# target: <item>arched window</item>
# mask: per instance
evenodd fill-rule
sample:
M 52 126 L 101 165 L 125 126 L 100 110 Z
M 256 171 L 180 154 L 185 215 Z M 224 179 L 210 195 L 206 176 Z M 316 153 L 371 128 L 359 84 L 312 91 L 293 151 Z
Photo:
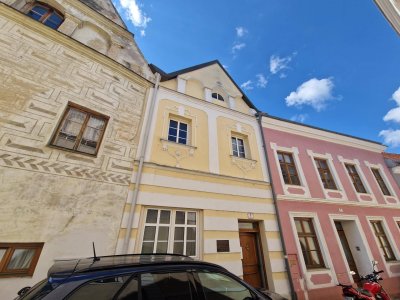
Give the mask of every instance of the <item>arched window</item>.
M 52 29 L 57 29 L 63 21 L 64 19 L 61 13 L 58 12 L 58 11 L 51 7 L 43 3 L 35 2 L 28 12 L 27 15 L 32 18 L 44 24 L 49 27 L 54 28 Z
M 212 98 L 219 100 L 224 101 L 224 100 L 223 96 L 218 93 L 212 93 Z

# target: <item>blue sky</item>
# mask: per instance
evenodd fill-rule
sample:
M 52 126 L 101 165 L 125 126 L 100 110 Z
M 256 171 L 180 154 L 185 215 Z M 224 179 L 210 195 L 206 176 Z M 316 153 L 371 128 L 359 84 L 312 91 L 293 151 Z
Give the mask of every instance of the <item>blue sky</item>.
M 384 143 L 389 146 L 388 152 L 400 152 L 400 61 L 400 38 L 387 21 L 372 0 L 337 0 L 333 1 L 301 0 L 257 0 L 245 1 L 231 0 L 197 1 L 157 0 L 146 1 L 134 0 L 113 0 L 149 63 L 153 63 L 165 71 L 169 72 L 217 59 L 223 64 L 236 82 L 259 109 L 272 115 Z

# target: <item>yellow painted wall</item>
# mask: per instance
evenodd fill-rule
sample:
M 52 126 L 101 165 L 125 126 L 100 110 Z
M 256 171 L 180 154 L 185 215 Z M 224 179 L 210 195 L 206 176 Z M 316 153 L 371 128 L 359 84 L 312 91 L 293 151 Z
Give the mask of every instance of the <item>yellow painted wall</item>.
M 204 111 L 196 109 L 187 105 L 182 105 L 170 100 L 165 99 L 159 101 L 156 117 L 156 125 L 153 137 L 153 145 L 151 151 L 151 161 L 159 164 L 189 169 L 204 171 L 209 171 L 208 120 L 207 115 Z M 191 148 L 189 146 L 166 141 L 168 137 L 169 118 L 175 119 L 188 121 L 190 125 L 190 132 L 189 136 Z M 180 116 L 178 107 L 183 107 L 185 114 Z
M 204 99 L 204 87 L 202 83 L 198 80 L 194 79 L 188 79 L 186 83 L 186 94 L 199 99 Z
M 256 141 L 255 130 L 252 126 L 241 124 L 242 129 L 241 133 L 237 131 L 236 121 L 223 117 L 217 117 L 217 126 L 219 145 L 219 153 L 220 173 L 232 176 L 258 180 L 263 180 L 263 177 L 260 160 L 258 146 Z M 243 159 L 232 157 L 232 150 L 231 139 L 232 133 L 244 139 L 246 146 L 246 153 L 249 153 L 249 159 Z M 253 162 L 255 166 L 251 166 Z

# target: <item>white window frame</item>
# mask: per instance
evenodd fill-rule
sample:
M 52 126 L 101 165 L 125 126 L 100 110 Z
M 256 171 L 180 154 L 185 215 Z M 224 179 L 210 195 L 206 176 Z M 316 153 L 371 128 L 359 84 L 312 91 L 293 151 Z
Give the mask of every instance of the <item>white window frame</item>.
M 248 152 L 246 138 L 244 137 L 239 137 L 239 136 L 232 133 L 231 140 L 231 146 L 232 156 L 234 156 L 240 158 L 248 158 Z M 243 152 L 244 156 L 240 156 L 240 154 L 238 140 L 241 140 L 243 144 Z M 239 155 L 235 155 L 233 149 L 233 144 L 232 139 L 235 139 L 236 141 L 236 151 L 238 154 Z
M 399 264 L 400 259 L 400 255 L 399 250 L 394 242 L 394 239 L 390 230 L 387 224 L 386 219 L 382 216 L 367 216 L 366 218 L 368 222 L 368 224 L 377 247 L 380 254 L 381 259 L 385 265 L 386 269 L 388 273 L 389 277 L 396 276 L 398 276 L 398 273 L 394 273 L 392 272 L 390 266 Z M 376 237 L 374 229 L 371 223 L 371 221 L 381 221 L 382 227 L 384 231 L 388 241 L 391 247 L 396 260 L 392 261 L 386 261 L 383 253 L 381 249 L 380 248 L 380 243 L 377 237 Z
M 174 142 L 178 144 L 186 145 L 190 145 L 190 123 L 188 122 L 184 122 L 184 121 L 177 118 L 170 117 L 168 122 L 168 126 L 167 139 L 169 142 Z M 175 141 L 173 141 L 169 140 L 169 131 L 171 127 L 171 121 L 177 122 L 177 136 L 175 137 Z M 186 125 L 187 128 L 186 133 L 186 143 L 184 144 L 179 142 L 179 138 L 180 138 L 179 134 L 181 130 L 180 127 L 181 127 L 181 123 L 182 124 Z
M 186 255 L 186 228 L 196 228 L 195 251 L 195 255 L 190 257 L 199 258 L 199 227 L 199 212 L 194 210 L 181 209 L 177 208 L 150 207 L 147 207 L 144 211 L 143 217 L 144 216 L 142 229 L 141 232 L 141 236 L 139 252 L 141 252 L 143 247 L 145 227 L 148 226 L 156 226 L 156 231 L 154 239 L 153 252 L 156 253 L 157 242 L 159 227 L 161 226 L 169 228 L 167 244 L 167 253 L 173 253 L 174 241 L 175 227 L 181 227 L 185 228 L 184 233 L 184 249 L 183 254 Z M 146 223 L 147 213 L 150 210 L 158 210 L 157 223 Z M 160 224 L 160 210 L 170 211 L 170 224 Z M 185 212 L 185 224 L 175 224 L 175 220 L 176 212 Z M 195 213 L 196 217 L 196 225 L 187 225 L 187 213 Z
M 339 155 L 338 159 L 341 163 L 344 169 L 344 171 L 354 192 L 356 196 L 358 201 L 366 203 L 372 203 L 376 204 L 377 202 L 375 195 L 372 192 L 372 190 L 361 168 L 361 167 L 360 163 L 358 159 L 346 159 Z M 349 174 L 345 164 L 350 164 L 355 166 L 355 168 L 366 191 L 366 193 L 359 193 L 356 189 Z M 372 200 L 365 200 L 361 198 L 366 195 L 370 196 Z
M 279 146 L 275 143 L 270 142 L 270 145 L 273 150 L 274 155 L 277 168 L 283 189 L 285 194 L 293 196 L 293 197 L 310 198 L 310 192 L 307 183 L 300 161 L 299 155 L 299 151 L 297 147 L 287 147 Z M 300 185 L 296 185 L 286 184 L 283 177 L 278 157 L 278 151 L 286 152 L 291 153 L 293 158 L 297 173 L 299 177 Z M 292 193 L 288 190 L 293 189 L 300 189 L 304 192 L 301 195 Z
M 313 212 L 289 212 L 289 216 L 293 234 L 294 235 L 297 252 L 298 261 L 301 269 L 306 281 L 306 285 L 311 289 L 329 287 L 334 286 L 337 281 L 336 273 L 335 273 L 329 251 L 319 219 L 317 213 Z M 320 248 L 322 257 L 326 268 L 316 269 L 307 269 L 304 259 L 299 239 L 298 238 L 297 229 L 295 223 L 295 218 L 311 218 L 313 223 L 314 228 Z M 331 278 L 331 282 L 328 283 L 315 285 L 311 279 L 312 276 L 318 274 L 329 274 Z
M 369 161 L 364 161 L 365 165 L 368 167 L 375 182 L 379 191 L 387 204 L 391 204 L 393 205 L 394 203 L 388 201 L 388 198 L 394 198 L 398 204 L 399 200 L 396 193 L 393 188 L 384 170 L 384 167 L 380 164 L 374 164 L 367 162 Z M 378 169 L 381 176 L 383 180 L 391 195 L 384 195 L 372 171 L 372 169 Z
M 315 171 L 326 199 L 340 201 L 345 201 L 346 199 L 346 195 L 342 184 L 338 175 L 335 167 L 333 162 L 333 158 L 331 154 L 327 153 L 323 154 L 319 153 L 316 153 L 311 150 L 307 150 L 307 153 L 310 157 L 312 161 Z M 321 159 L 326 160 L 329 169 L 334 181 L 337 188 L 336 190 L 334 189 L 327 189 L 325 188 L 321 179 L 315 159 Z M 332 193 L 336 193 L 340 194 L 341 198 L 335 197 L 331 197 L 329 194 Z

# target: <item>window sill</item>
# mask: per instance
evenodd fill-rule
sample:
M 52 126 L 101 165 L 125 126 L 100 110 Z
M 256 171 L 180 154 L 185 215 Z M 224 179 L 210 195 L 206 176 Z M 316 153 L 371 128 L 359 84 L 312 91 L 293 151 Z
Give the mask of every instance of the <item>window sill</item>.
M 258 162 L 255 160 L 253 160 L 249 158 L 243 157 L 239 157 L 234 155 L 230 155 L 231 159 L 236 159 L 250 162 L 254 163 L 254 164 Z
M 84 156 L 93 158 L 97 158 L 99 152 L 98 150 L 96 154 L 92 154 L 78 151 L 67 148 L 62 147 L 51 144 L 46 145 L 50 148 L 56 149 L 58 150 L 67 152 Z
M 168 147 L 168 143 L 170 145 L 179 146 L 185 148 L 192 149 L 193 151 L 197 149 L 197 147 L 186 144 L 183 144 L 171 141 L 161 138 L 160 140 L 163 145 L 163 149 L 164 147 Z

